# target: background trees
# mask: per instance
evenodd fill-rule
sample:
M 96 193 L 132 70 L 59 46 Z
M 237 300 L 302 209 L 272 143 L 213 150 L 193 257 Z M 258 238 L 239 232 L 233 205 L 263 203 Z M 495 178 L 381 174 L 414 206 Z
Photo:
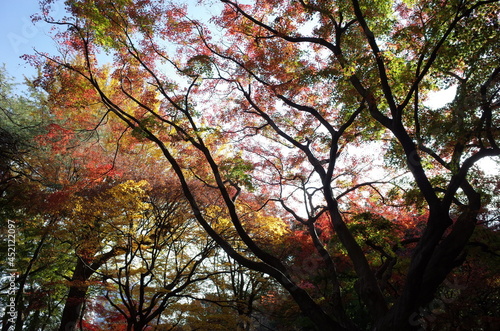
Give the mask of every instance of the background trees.
M 203 234 L 194 222 L 179 191 L 175 192 L 173 185 L 156 188 L 147 200 L 150 208 L 139 217 L 132 218 L 118 230 L 126 239 L 123 245 L 124 255 L 111 259 L 101 272 L 105 288 L 105 297 L 110 304 L 126 318 L 128 330 L 143 330 L 149 325 L 155 325 L 160 328 L 167 328 L 180 322 L 163 312 L 188 295 L 190 296 L 199 291 L 195 286 L 212 276 L 212 273 L 206 270 L 206 259 L 213 254 L 214 248 L 212 241 Z
M 498 22 L 496 1 L 399 2 L 385 1 L 316 2 L 312 1 L 264 1 L 248 4 L 222 0 L 212 20 L 191 18 L 190 7 L 153 1 L 66 1 L 68 16 L 61 20 L 50 17 L 50 1 L 41 1 L 43 12 L 38 18 L 60 28 L 55 36 L 62 48 L 60 56 L 41 54 L 30 59 L 44 68 L 35 85 L 48 93 L 55 113 L 64 114 L 68 124 L 77 121 L 88 130 L 108 121 L 113 129 L 105 137 L 110 143 L 130 140 L 131 151 L 139 152 L 139 146 L 157 146 L 157 152 L 146 151 L 145 164 L 153 166 L 162 159 L 168 162 L 167 168 L 175 174 L 193 216 L 206 233 L 236 264 L 272 278 L 287 292 L 303 313 L 317 329 L 410 329 L 423 323 L 421 308 L 431 304 L 465 263 L 471 237 L 478 226 L 494 235 L 497 180 L 475 166 L 481 159 L 498 155 Z M 453 101 L 437 109 L 424 103 L 432 91 L 452 86 L 458 89 Z M 113 64 L 100 65 L 103 53 L 113 57 Z M 53 126 L 65 138 L 70 133 Z

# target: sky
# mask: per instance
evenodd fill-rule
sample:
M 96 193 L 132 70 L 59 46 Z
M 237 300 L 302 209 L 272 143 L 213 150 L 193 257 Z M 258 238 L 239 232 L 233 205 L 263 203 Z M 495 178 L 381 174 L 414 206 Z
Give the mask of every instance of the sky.
M 55 45 L 49 34 L 50 25 L 44 22 L 37 22 L 36 25 L 32 23 L 31 16 L 40 11 L 38 0 L 0 0 L 0 66 L 5 64 L 8 73 L 15 78 L 17 82 L 22 82 L 24 76 L 35 76 L 36 70 L 19 57 L 25 54 L 35 54 L 34 49 L 43 52 L 58 54 Z M 56 17 L 64 12 L 62 1 L 56 1 L 52 8 L 51 15 Z M 192 0 L 187 0 L 189 4 L 191 2 L 196 3 Z
M 0 0 L 0 65 L 5 64 L 8 73 L 16 79 L 16 81 L 21 82 L 24 76 L 32 76 L 36 74 L 36 70 L 19 57 L 25 54 L 34 54 L 34 48 L 40 51 L 53 52 L 55 49 L 54 43 L 48 34 L 49 29 L 49 25 L 41 22 L 35 26 L 31 21 L 31 16 L 39 11 L 38 0 Z

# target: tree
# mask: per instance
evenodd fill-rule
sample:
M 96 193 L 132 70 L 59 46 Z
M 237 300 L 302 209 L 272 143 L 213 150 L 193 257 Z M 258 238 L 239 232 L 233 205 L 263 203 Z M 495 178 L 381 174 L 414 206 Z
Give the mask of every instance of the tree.
M 40 18 L 61 28 L 56 38 L 63 49 L 62 57 L 43 55 L 33 61 L 45 61 L 46 75 L 37 82 L 50 90 L 52 77 L 73 73 L 85 79 L 99 97 L 105 112 L 113 112 L 137 135 L 155 143 L 176 174 L 195 217 L 211 238 L 239 265 L 272 277 L 288 292 L 304 314 L 321 330 L 360 328 L 346 311 L 335 252 L 325 246 L 318 229 L 323 217 L 347 255 L 346 267 L 356 276 L 355 289 L 371 326 L 383 331 L 418 328 L 410 316 L 431 301 L 448 274 L 465 261 L 464 249 L 488 205 L 481 186 L 486 175 L 471 171 L 481 159 L 500 155 L 498 140 L 499 77 L 497 1 L 422 1 L 418 2 L 374 1 L 261 1 L 246 5 L 230 0 L 221 0 L 220 13 L 209 23 L 188 18 L 188 7 L 154 1 L 66 1 L 69 16 L 59 22 L 48 15 L 52 0 L 45 0 Z M 400 204 L 405 198 L 413 202 L 402 207 L 426 218 L 423 229 L 414 229 L 417 237 L 401 285 L 391 295 L 381 283 L 368 256 L 349 224 L 347 196 L 363 187 L 379 197 L 365 205 L 360 217 L 351 217 L 372 230 L 384 218 L 373 216 L 372 208 Z M 239 205 L 248 203 L 306 228 L 307 237 L 322 263 L 331 290 L 325 303 L 298 282 L 289 261 L 262 244 L 248 227 Z M 244 253 L 209 220 L 189 182 L 195 178 L 212 190 L 244 247 Z M 386 172 L 398 175 L 391 177 L 363 169 L 361 153 L 367 148 L 380 150 Z M 454 101 L 436 110 L 424 104 L 431 91 L 456 85 L 457 91 Z M 114 55 L 114 63 L 105 70 L 98 64 L 100 50 Z M 110 91 L 105 83 L 113 78 L 120 84 Z M 68 64 L 75 55 L 84 60 L 76 64 Z
M 123 243 L 120 247 L 126 252 L 121 256 L 116 256 L 108 261 L 100 272 L 104 285 L 104 295 L 109 304 L 124 317 L 127 324 L 127 330 L 144 330 L 153 325 L 159 328 L 175 325 L 169 317 L 164 315 L 165 310 L 172 311 L 171 306 L 182 298 L 197 292 L 196 286 L 214 275 L 205 269 L 205 261 L 215 250 L 210 238 L 202 233 L 190 214 L 181 192 L 175 190 L 175 185 L 153 188 L 145 200 L 150 208 L 129 219 L 128 223 L 117 226 L 116 231 L 121 234 Z
M 212 272 L 213 276 L 209 279 L 214 283 L 206 287 L 200 298 L 196 296 L 192 306 L 198 306 L 198 309 L 193 309 L 187 319 L 186 325 L 194 329 L 199 329 L 236 330 L 241 331 L 258 329 L 259 326 L 265 325 L 267 313 L 261 303 L 261 297 L 265 295 L 272 287 L 272 283 L 262 273 L 250 271 L 229 261 L 223 254 L 218 254 L 212 263 L 216 271 Z
M 277 284 L 263 273 L 250 270 L 236 263 L 224 252 L 219 251 L 212 256 L 207 264 L 211 275 L 201 294 L 189 296 L 194 299 L 193 305 L 195 309 L 189 313 L 185 324 L 194 329 L 212 329 L 217 328 L 221 330 L 233 329 L 238 330 L 254 330 L 266 324 L 269 317 L 269 310 L 275 310 L 264 306 L 262 298 L 272 291 L 276 290 Z M 287 251 L 286 242 L 290 235 L 287 224 L 280 219 L 266 213 L 256 212 L 247 206 L 240 206 L 240 213 L 245 216 L 243 220 L 248 232 L 252 234 L 256 241 L 284 258 Z M 228 215 L 215 215 L 216 222 L 214 226 L 220 233 L 224 233 L 226 240 L 231 241 L 234 247 L 239 250 L 241 254 L 246 254 L 246 247 L 232 227 Z
M 79 196 L 74 196 L 67 205 L 68 209 L 65 223 L 60 223 L 63 228 L 62 232 L 68 232 L 73 234 L 72 246 L 74 247 L 76 258 L 75 266 L 70 281 L 69 291 L 61 319 L 60 330 L 67 330 L 75 327 L 80 320 L 93 274 L 114 257 L 125 254 L 128 250 L 124 242 L 125 240 L 116 229 L 128 225 L 132 222 L 148 208 L 143 201 L 146 196 L 146 190 L 147 182 L 126 181 L 110 187 L 103 185 L 97 187 L 89 192 L 79 192 Z
M 43 96 L 27 84 L 24 90 L 13 84 L 4 69 L 0 69 L 0 121 L 1 143 L 0 150 L 1 176 L 0 219 L 2 223 L 2 233 L 1 252 L 4 263 L 1 267 L 2 279 L 2 300 L 6 307 L 9 302 L 3 300 L 14 300 L 16 314 L 5 314 L 2 318 L 2 330 L 13 328 L 20 331 L 23 327 L 42 329 L 54 327 L 59 310 L 58 301 L 63 290 L 57 282 L 56 274 L 65 263 L 65 247 L 61 246 L 56 250 L 50 250 L 56 244 L 50 232 L 54 230 L 55 218 L 46 216 L 39 208 L 41 200 L 46 196 L 45 187 L 40 184 L 40 176 L 32 162 L 39 153 L 36 137 L 43 132 L 44 118 Z M 20 89 L 23 93 L 15 94 Z
M 10 329 L 14 325 L 16 330 L 27 329 L 55 329 L 58 323 L 76 324 L 89 287 L 86 283 L 98 267 L 114 255 L 119 254 L 121 250 L 113 248 L 107 252 L 100 252 L 101 245 L 94 241 L 100 236 L 110 235 L 108 230 L 90 239 L 77 230 L 88 231 L 92 227 L 88 218 L 83 217 L 81 201 L 109 188 L 103 181 L 113 182 L 112 176 L 116 176 L 109 164 L 114 159 L 107 156 L 104 138 L 111 131 L 102 124 L 98 129 L 85 126 L 86 120 L 74 125 L 69 125 L 60 110 L 64 106 L 27 84 L 28 93 L 15 96 L 13 87 L 2 69 L 1 74 L 1 109 L 0 120 L 2 136 L 1 154 L 2 174 L 1 219 L 5 229 L 15 230 L 15 239 L 9 241 L 9 252 L 14 244 L 16 256 L 12 257 L 10 266 L 2 264 L 2 275 L 13 274 L 7 270 L 17 270 L 15 292 L 12 287 L 12 277 L 2 279 L 2 288 L 11 297 L 15 296 L 16 315 L 13 319 L 6 313 L 3 317 L 2 330 Z M 82 246 L 88 247 L 95 243 L 95 257 L 91 257 L 92 263 L 86 264 L 82 255 Z M 112 214 L 119 204 L 108 204 L 96 212 Z M 2 241 L 2 254 L 7 254 L 7 234 Z M 69 295 L 65 298 L 67 288 L 65 279 L 70 280 Z M 129 198 L 129 207 L 138 209 Z M 77 223 L 84 227 L 74 229 Z M 74 270 L 70 269 L 73 262 L 76 266 Z M 76 253 L 77 259 L 71 259 Z
M 5 196 L 5 192 L 9 185 L 18 179 L 28 171 L 27 160 L 24 158 L 29 151 L 33 151 L 35 147 L 31 142 L 41 131 L 43 121 L 40 116 L 33 116 L 33 113 L 40 108 L 42 103 L 41 96 L 36 90 L 27 86 L 28 90 L 24 93 L 20 94 L 14 94 L 17 88 L 16 84 L 12 83 L 13 79 L 9 76 L 4 67 L 0 67 L 0 186 L 2 196 Z M 2 202 L 2 208 L 7 203 Z
M 145 279 L 150 289 L 140 293 L 140 307 L 132 307 L 127 319 L 130 328 L 140 329 L 149 325 L 155 316 L 159 322 L 163 311 L 188 288 L 193 291 L 191 284 L 203 281 L 212 275 L 200 271 L 202 262 L 213 251 L 210 242 L 196 255 L 196 241 L 203 237 L 195 232 L 182 196 L 174 183 L 165 183 L 159 190 L 157 176 L 169 172 L 162 163 L 137 154 L 135 149 L 148 150 L 139 133 L 115 142 L 115 137 L 121 137 L 123 126 L 108 118 L 98 119 L 92 101 L 92 93 L 86 89 L 85 81 L 71 75 L 58 77 L 51 82 L 52 89 L 58 89 L 58 93 L 32 95 L 32 101 L 14 97 L 7 81 L 2 81 L 2 127 L 5 123 L 5 149 L 1 151 L 5 189 L 2 198 L 2 221 L 10 224 L 15 221 L 18 232 L 17 254 L 20 258 L 12 260 L 19 272 L 15 294 L 16 317 L 12 323 L 7 313 L 3 317 L 2 329 L 8 330 L 14 323 L 16 329 L 57 328 L 68 330 L 77 326 L 92 327 L 92 318 L 84 315 L 95 294 L 104 266 L 110 274 L 119 273 L 117 280 L 107 274 L 106 279 L 116 280 L 119 289 L 128 294 L 119 298 L 136 300 L 137 288 L 143 289 Z M 65 84 L 70 81 L 78 86 L 82 97 L 89 103 L 83 112 L 81 105 L 65 102 Z M 139 285 L 132 289 L 127 288 L 137 274 L 136 262 L 141 261 L 148 266 Z M 170 275 L 171 283 L 160 288 L 165 298 L 151 293 L 158 289 L 156 282 L 162 275 L 166 283 Z M 141 242 L 148 233 L 156 236 L 152 245 Z M 135 168 L 140 163 L 154 163 L 152 170 Z M 151 190 L 147 181 L 137 181 L 138 177 L 156 183 L 156 190 Z M 28 139 L 15 130 L 20 128 L 27 131 Z M 173 267 L 173 274 L 165 268 L 165 254 L 168 266 Z M 3 290 L 11 291 L 9 277 Z M 113 307 L 119 307 L 109 294 L 108 298 Z M 125 264 L 116 262 L 125 255 Z M 110 260 L 114 260 L 117 271 L 112 268 Z M 157 306 L 159 296 L 164 301 Z M 95 126 L 93 121 L 100 121 L 100 125 Z M 145 313 L 147 307 L 153 313 Z M 21 152 L 17 146 L 26 149 Z M 118 309 L 117 314 L 125 312 Z

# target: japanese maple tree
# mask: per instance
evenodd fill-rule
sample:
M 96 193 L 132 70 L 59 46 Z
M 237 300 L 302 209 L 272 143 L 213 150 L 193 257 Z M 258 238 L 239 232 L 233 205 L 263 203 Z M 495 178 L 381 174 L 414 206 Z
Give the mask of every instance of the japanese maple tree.
M 304 314 L 321 330 L 355 330 L 362 327 L 346 308 L 339 263 L 356 278 L 354 287 L 371 328 L 394 330 L 417 328 L 411 315 L 430 302 L 450 272 L 465 261 L 464 250 L 477 225 L 478 218 L 487 215 L 488 199 L 482 191 L 485 174 L 471 173 L 480 159 L 498 156 L 499 60 L 498 1 L 313 1 L 258 1 L 248 4 L 225 0 L 210 9 L 219 11 L 211 20 L 191 18 L 190 6 L 149 0 L 95 1 L 65 1 L 68 16 L 60 20 L 50 17 L 51 0 L 41 1 L 43 12 L 37 17 L 60 28 L 55 36 L 63 52 L 58 56 L 39 53 L 32 60 L 46 68 L 38 83 L 55 95 L 67 95 L 66 86 L 53 86 L 54 77 L 78 76 L 85 81 L 84 87 L 72 83 L 68 90 L 76 94 L 84 88 L 99 98 L 102 116 L 112 113 L 130 128 L 134 136 L 154 142 L 175 173 L 196 219 L 208 235 L 238 264 L 274 278 L 291 296 Z M 321 297 L 298 280 L 297 270 L 272 242 L 290 238 L 282 233 L 270 232 L 273 240 L 263 240 L 251 226 L 252 214 L 240 206 L 252 206 L 303 227 L 308 243 L 320 260 L 329 295 Z M 376 235 L 368 232 L 390 228 L 391 219 L 378 215 L 383 205 L 395 209 L 405 198 L 415 217 L 425 217 L 423 229 L 415 229 L 415 243 L 401 280 L 378 277 L 371 250 L 387 251 Z M 240 240 L 232 241 L 226 228 L 211 220 L 213 209 L 204 209 L 192 181 L 200 181 L 207 189 Z M 452 86 L 458 89 L 453 101 L 437 109 L 425 105 L 431 91 Z M 358 190 L 367 188 L 376 197 L 352 209 L 346 199 Z M 327 246 L 320 232 L 331 231 L 348 259 L 336 259 L 336 245 Z M 102 55 L 113 56 L 113 64 L 100 65 Z M 369 158 L 373 151 L 379 152 L 379 158 Z M 406 223 L 395 214 L 396 224 Z M 391 282 L 398 288 L 389 293 Z M 388 253 L 385 259 L 399 258 Z M 62 100 L 73 105 L 71 97 Z M 214 3 L 201 1 L 204 7 Z

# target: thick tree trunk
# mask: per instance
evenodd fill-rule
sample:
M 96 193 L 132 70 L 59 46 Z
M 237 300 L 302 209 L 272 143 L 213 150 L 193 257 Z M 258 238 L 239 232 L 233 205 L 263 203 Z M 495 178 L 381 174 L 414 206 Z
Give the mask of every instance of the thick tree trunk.
M 81 314 L 83 306 L 89 286 L 88 286 L 87 282 L 94 272 L 103 264 L 111 258 L 120 254 L 124 251 L 121 248 L 115 247 L 110 251 L 95 257 L 93 263 L 87 262 L 79 257 L 73 274 L 70 287 L 61 319 L 59 331 L 71 331 L 75 330 Z
M 434 242 L 440 240 L 444 229 L 427 229 L 428 235 L 424 234 L 412 260 L 406 284 L 403 293 L 387 315 L 377 323 L 376 330 L 416 330 L 422 328 L 422 320 L 428 309 L 429 304 L 432 303 L 439 286 L 443 283 L 450 272 L 464 261 L 463 249 L 472 235 L 476 222 L 477 208 L 470 208 L 462 213 L 455 223 L 451 232 L 438 244 Z M 473 200 L 472 205 L 476 206 L 478 202 Z
M 71 284 L 63 311 L 59 331 L 71 331 L 75 330 L 83 307 L 88 289 L 87 281 L 93 272 L 83 260 L 79 257 L 71 280 Z

